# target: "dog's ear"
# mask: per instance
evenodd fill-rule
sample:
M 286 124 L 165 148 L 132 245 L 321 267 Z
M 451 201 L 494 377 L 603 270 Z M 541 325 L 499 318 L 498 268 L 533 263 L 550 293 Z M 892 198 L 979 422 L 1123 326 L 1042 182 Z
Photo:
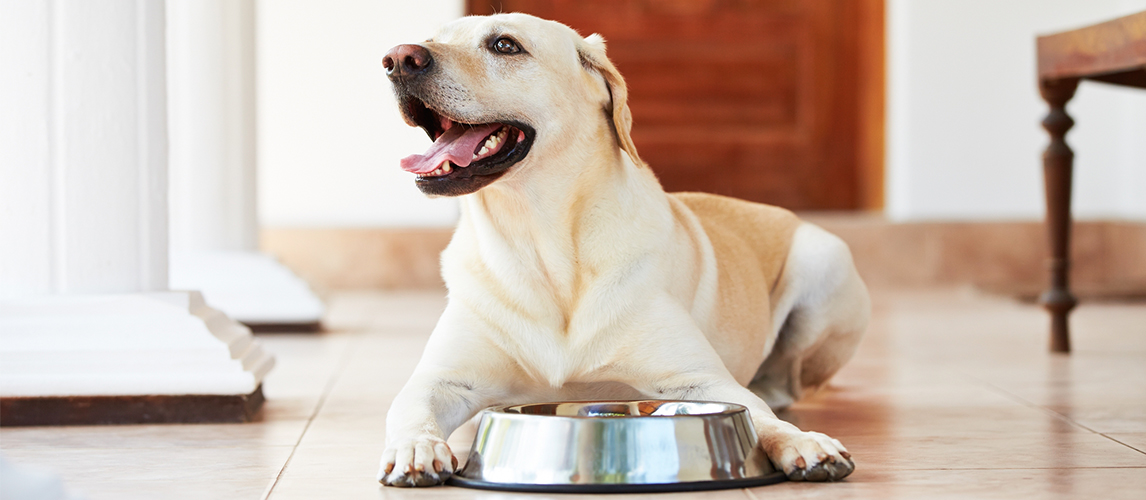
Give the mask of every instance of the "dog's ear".
M 578 44 L 578 53 L 582 66 L 587 70 L 597 73 L 603 77 L 611 97 L 611 106 L 608 110 L 619 145 L 637 165 L 645 165 L 640 159 L 631 137 L 632 117 L 627 101 L 627 88 L 623 78 L 605 54 L 605 40 L 600 34 L 593 34 L 583 39 L 584 43 Z

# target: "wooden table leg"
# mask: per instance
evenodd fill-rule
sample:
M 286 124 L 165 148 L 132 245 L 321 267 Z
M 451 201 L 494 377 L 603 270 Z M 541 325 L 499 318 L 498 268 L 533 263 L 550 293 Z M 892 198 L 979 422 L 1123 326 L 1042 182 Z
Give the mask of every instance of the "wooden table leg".
M 1075 93 L 1079 80 L 1074 78 L 1039 81 L 1040 93 L 1050 107 L 1050 112 L 1041 123 L 1052 139 L 1043 155 L 1047 216 L 1046 222 L 1051 250 L 1051 256 L 1049 260 L 1050 286 L 1040 297 L 1039 302 L 1052 314 L 1050 348 L 1052 352 L 1070 353 L 1068 321 L 1069 312 L 1076 306 L 1077 302 L 1069 287 L 1071 224 L 1071 204 L 1073 153 L 1063 137 L 1075 122 L 1065 111 L 1065 106 Z

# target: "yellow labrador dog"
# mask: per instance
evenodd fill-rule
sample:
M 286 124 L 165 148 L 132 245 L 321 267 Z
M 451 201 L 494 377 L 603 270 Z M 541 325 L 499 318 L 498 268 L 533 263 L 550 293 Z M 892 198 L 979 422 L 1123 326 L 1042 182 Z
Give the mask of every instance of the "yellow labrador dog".
M 480 410 L 491 405 L 566 400 L 654 398 L 735 402 L 748 407 L 763 451 L 790 479 L 819 481 L 845 478 L 855 467 L 841 442 L 777 419 L 770 407 L 785 407 L 804 392 L 824 384 L 852 355 L 867 325 L 871 302 L 843 241 L 779 208 L 712 195 L 685 193 L 666 194 L 633 145 L 625 82 L 605 54 L 605 41 L 597 34 L 584 38 L 565 25 L 518 13 L 458 19 L 425 43 L 395 46 L 382 60 L 408 124 L 423 128 L 435 142 L 428 151 L 401 160 L 424 194 L 461 197 L 461 218 L 452 240 L 440 259 L 450 298 L 415 371 L 390 408 L 378 481 L 392 486 L 429 486 L 445 481 L 457 465 L 445 438 Z

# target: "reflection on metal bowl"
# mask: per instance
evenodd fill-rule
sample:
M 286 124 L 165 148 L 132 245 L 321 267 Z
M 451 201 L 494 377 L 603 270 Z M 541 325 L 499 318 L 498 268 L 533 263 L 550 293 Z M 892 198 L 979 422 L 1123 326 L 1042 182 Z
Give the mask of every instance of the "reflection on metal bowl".
M 746 407 L 719 402 L 643 400 L 545 403 L 496 407 L 483 412 L 469 459 L 464 467 L 453 476 L 451 484 L 468 487 L 517 491 L 583 492 L 633 492 L 688 491 L 758 486 L 785 480 L 783 473 L 776 471 L 760 449 Z

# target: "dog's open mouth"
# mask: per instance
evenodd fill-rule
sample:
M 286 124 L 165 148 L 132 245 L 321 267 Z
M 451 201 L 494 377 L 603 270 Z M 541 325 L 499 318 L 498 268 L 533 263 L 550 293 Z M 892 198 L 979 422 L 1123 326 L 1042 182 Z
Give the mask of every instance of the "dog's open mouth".
M 401 168 L 417 175 L 416 182 L 421 189 L 429 194 L 456 195 L 475 191 L 494 180 L 526 156 L 534 138 L 534 128 L 516 121 L 475 124 L 456 121 L 429 108 L 417 98 L 407 97 L 402 104 L 402 110 L 408 122 L 423 128 L 435 142 L 425 153 L 412 155 L 401 160 Z

